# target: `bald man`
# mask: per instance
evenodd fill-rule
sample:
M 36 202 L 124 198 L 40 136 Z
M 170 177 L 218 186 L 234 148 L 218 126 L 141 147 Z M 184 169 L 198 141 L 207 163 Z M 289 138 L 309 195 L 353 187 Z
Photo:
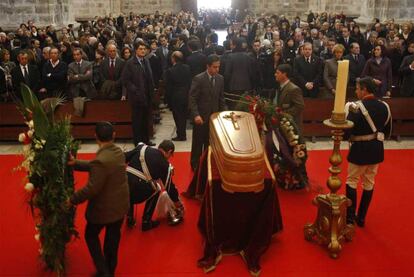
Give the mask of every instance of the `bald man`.
M 186 141 L 186 120 L 187 116 L 188 104 L 189 90 L 191 86 L 191 82 L 192 78 L 190 66 L 183 64 L 184 55 L 180 51 L 176 51 L 172 53 L 171 59 L 173 66 L 167 70 L 165 74 L 166 90 L 166 94 L 171 108 L 173 113 L 174 121 L 176 125 L 177 136 L 171 139 L 174 141 Z
M 107 56 L 103 61 L 101 65 L 101 73 L 104 81 L 100 90 L 101 93 L 100 97 L 104 99 L 120 99 L 122 94 L 121 76 L 125 63 L 122 59 L 117 56 L 118 50 L 115 44 L 108 44 L 106 48 L 106 52 Z

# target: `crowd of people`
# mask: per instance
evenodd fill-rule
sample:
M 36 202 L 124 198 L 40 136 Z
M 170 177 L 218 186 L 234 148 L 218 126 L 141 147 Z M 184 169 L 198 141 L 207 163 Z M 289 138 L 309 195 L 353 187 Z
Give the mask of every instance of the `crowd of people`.
M 165 71 L 172 66 L 171 54 L 178 49 L 183 55 L 183 62 L 190 66 L 192 77 L 205 70 L 206 56 L 213 53 L 221 56 L 221 73 L 225 78 L 225 92 L 255 91 L 271 97 L 279 86 L 273 75 L 278 65 L 287 63 L 293 66 L 293 80 L 302 89 L 304 97 L 325 97 L 335 93 L 337 60 L 350 59 L 350 86 L 354 87 L 356 77 L 372 76 L 376 81 L 379 96 L 391 96 L 394 88 L 400 88 L 399 95 L 412 96 L 413 73 L 411 68 L 414 51 L 414 31 L 411 23 L 397 24 L 392 20 L 382 23 L 376 18 L 364 33 L 352 18 L 348 18 L 343 14 L 309 13 L 305 21 L 297 16 L 291 23 L 284 15 L 256 15 L 229 9 L 218 14 L 212 11 L 201 11 L 198 17 L 186 12 L 137 15 L 132 12 L 127 16 L 96 18 L 89 22 L 83 22 L 76 28 L 71 24 L 57 32 L 53 25 L 38 29 L 33 21 L 23 22 L 15 32 L 0 32 L 0 92 L 4 101 L 8 101 L 11 92 L 19 93 L 21 81 L 25 83 L 42 98 L 64 93 L 70 98 L 83 95 L 89 98 L 112 99 L 125 98 L 121 91 L 126 89 L 121 80 L 124 62 L 135 56 L 134 41 L 141 40 L 147 43 L 145 57 L 150 63 L 154 88 L 158 89 L 161 81 L 165 81 Z M 211 27 L 227 27 L 228 35 L 222 46 L 218 45 L 218 36 Z

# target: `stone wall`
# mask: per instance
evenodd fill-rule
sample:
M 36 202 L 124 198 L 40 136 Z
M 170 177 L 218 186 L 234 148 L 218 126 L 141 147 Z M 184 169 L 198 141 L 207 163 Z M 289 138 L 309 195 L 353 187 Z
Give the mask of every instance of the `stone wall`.
M 47 1 L 41 0 L 0 0 L 0 25 L 4 28 L 14 28 L 23 22 L 26 22 L 31 19 L 39 25 L 56 24 L 58 25 L 63 23 L 69 21 L 69 0 L 51 0 Z
M 122 0 L 121 7 L 121 11 L 125 13 L 132 11 L 136 13 L 153 13 L 157 10 L 161 12 L 167 11 L 171 11 L 176 12 L 180 10 L 180 0 L 138 0 L 140 1 L 134 0 Z

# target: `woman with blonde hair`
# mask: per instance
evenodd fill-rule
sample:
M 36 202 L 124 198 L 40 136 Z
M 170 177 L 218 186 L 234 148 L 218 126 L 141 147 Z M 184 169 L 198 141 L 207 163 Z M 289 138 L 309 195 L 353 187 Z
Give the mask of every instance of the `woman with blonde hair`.
M 338 65 L 338 61 L 342 60 L 343 55 L 345 50 L 345 47 L 341 44 L 336 44 L 333 48 L 332 50 L 333 54 L 333 58 L 326 60 L 324 68 L 323 77 L 324 85 L 327 90 L 333 94 L 335 94 L 337 77 Z

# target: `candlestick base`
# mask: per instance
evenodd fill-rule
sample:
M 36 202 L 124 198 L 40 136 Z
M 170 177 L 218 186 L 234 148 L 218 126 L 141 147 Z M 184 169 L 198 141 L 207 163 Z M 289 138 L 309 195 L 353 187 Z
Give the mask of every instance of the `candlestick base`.
M 345 117 L 345 113 L 333 113 L 331 118 L 324 121 L 324 124 L 332 129 L 332 138 L 334 142 L 333 152 L 329 159 L 331 166 L 329 169 L 331 175 L 326 183 L 331 193 L 318 195 L 312 202 L 318 207 L 318 211 L 316 219 L 313 224 L 306 224 L 304 227 L 304 235 L 306 240 L 310 241 L 314 238 L 319 243 L 327 246 L 332 258 L 337 258 L 342 247 L 340 243 L 344 240 L 351 241 L 354 234 L 354 225 L 346 225 L 346 217 L 347 207 L 351 205 L 351 201 L 344 195 L 339 195 L 335 193 L 341 188 L 341 181 L 339 177 L 341 170 L 339 166 L 342 162 L 340 150 L 340 144 L 344 134 L 344 129 L 353 128 L 353 122 L 347 121 Z
M 342 248 L 341 244 L 344 240 L 351 241 L 354 234 L 354 226 L 350 224 L 346 224 L 346 213 L 347 207 L 351 205 L 351 201 L 343 195 L 331 194 L 318 195 L 313 201 L 313 204 L 318 207 L 318 211 L 316 219 L 314 223 L 304 225 L 304 236 L 307 241 L 311 241 L 314 240 L 320 244 L 326 246 L 327 246 L 331 258 L 337 258 Z

